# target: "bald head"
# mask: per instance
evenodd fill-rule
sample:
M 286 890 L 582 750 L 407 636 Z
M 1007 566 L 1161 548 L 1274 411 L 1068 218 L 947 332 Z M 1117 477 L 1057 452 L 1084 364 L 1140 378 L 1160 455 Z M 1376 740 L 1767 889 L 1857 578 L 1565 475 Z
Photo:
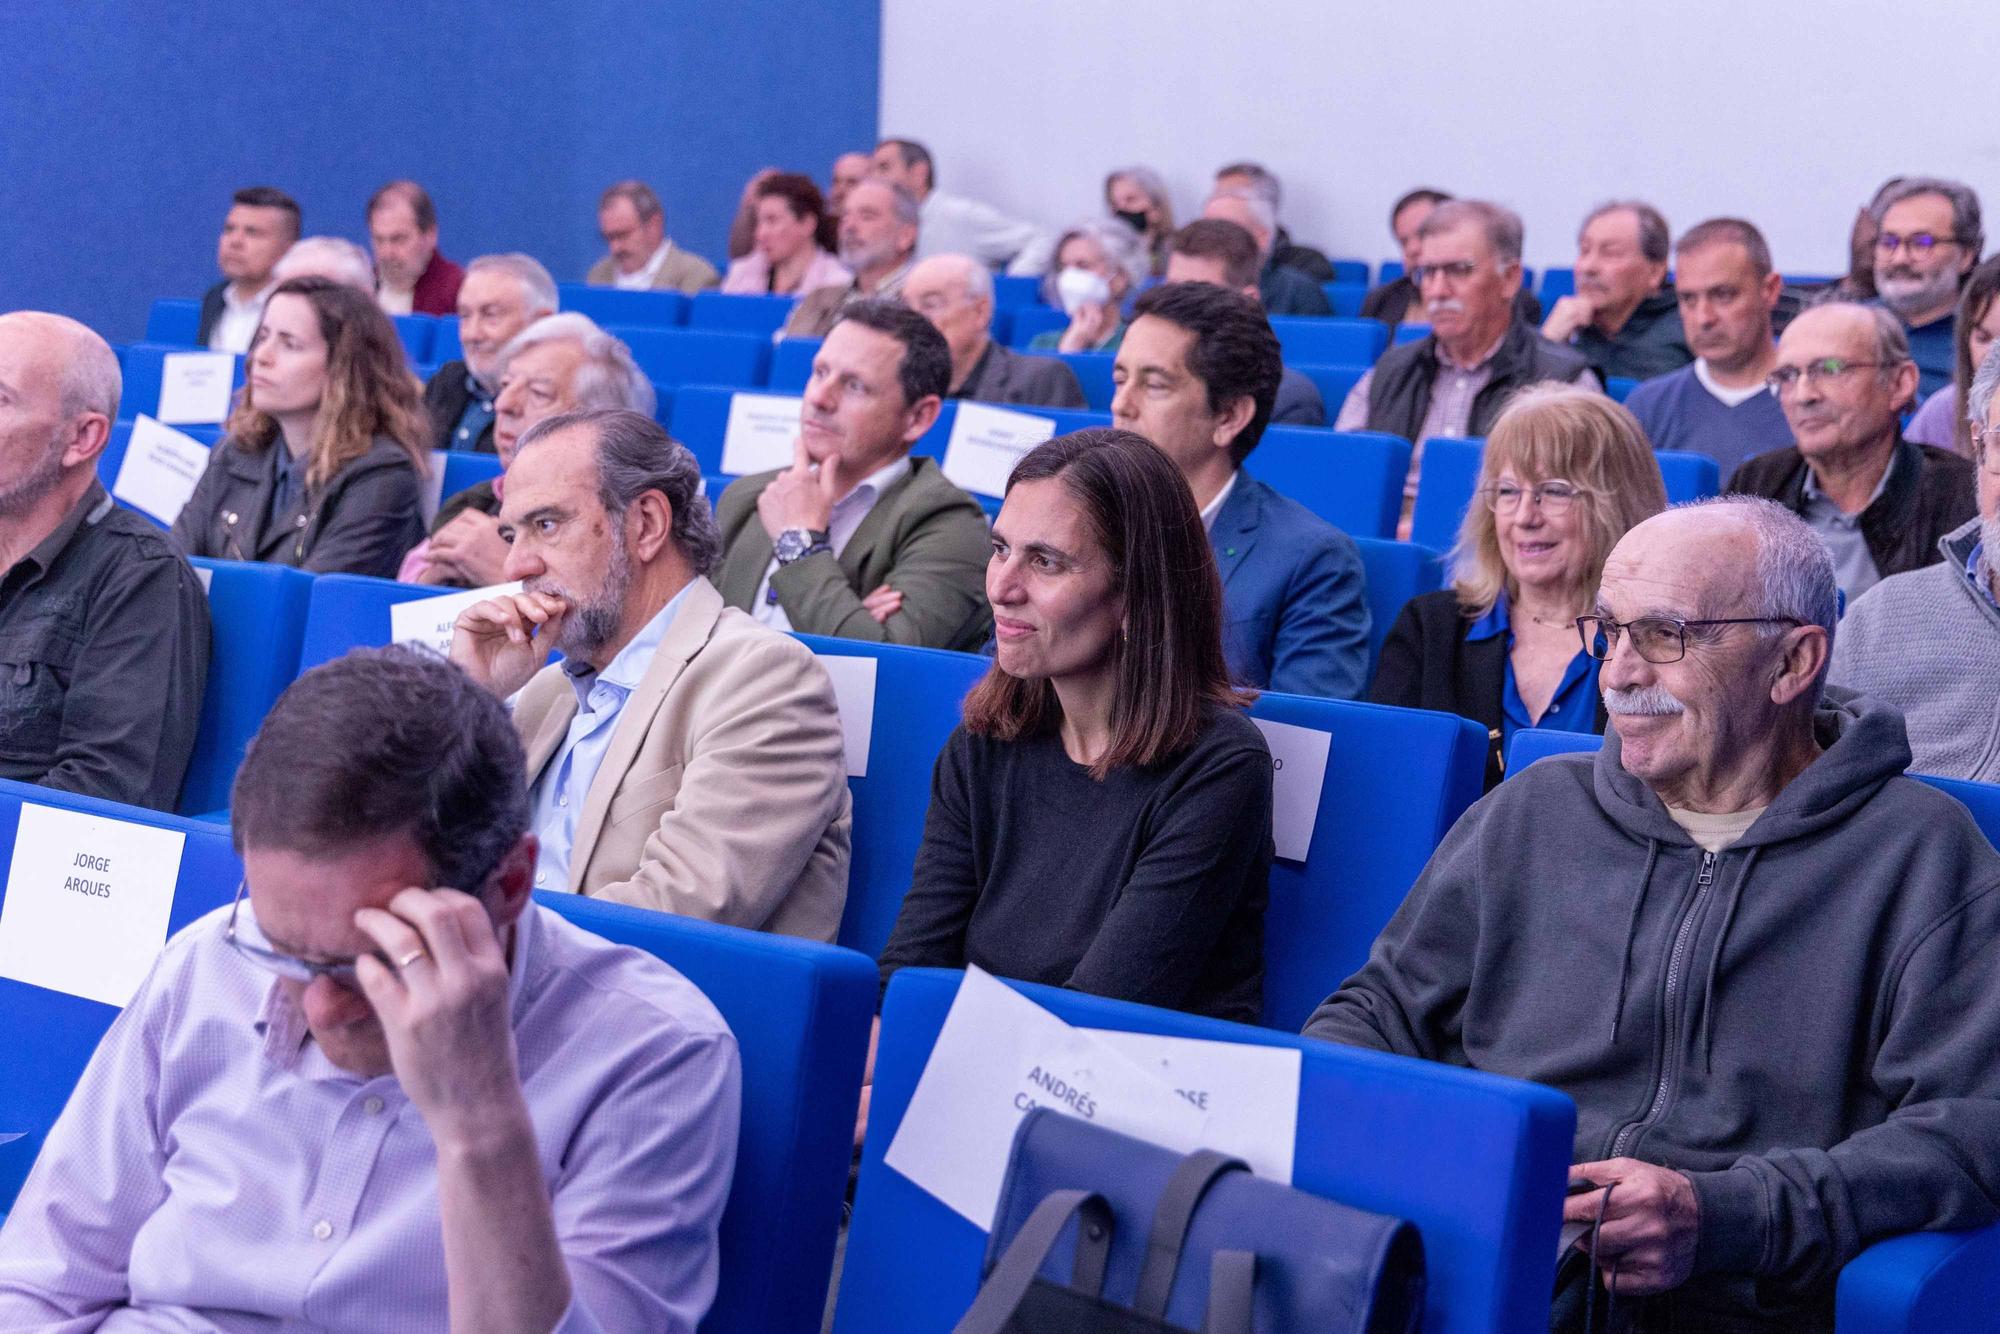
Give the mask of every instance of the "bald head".
M 0 545 L 1 559 L 17 558 L 51 532 L 88 489 L 117 411 L 122 382 L 116 358 L 102 338 L 75 320 L 40 312 L 0 314 Z
M 1755 595 L 1759 545 L 1757 533 L 1746 517 L 1727 506 L 1671 508 L 1628 529 L 1607 558 L 1602 581 L 1607 587 L 1615 580 L 1650 609 L 1691 619 L 1755 613 L 1727 610 L 1750 605 Z
M 0 353 L 9 369 L 26 379 L 45 377 L 55 413 L 66 420 L 88 413 L 102 415 L 108 423 L 116 419 L 123 383 L 115 352 L 95 331 L 68 317 L 44 312 L 24 311 L 0 315 Z M 34 393 L 27 385 L 8 382 L 8 387 L 21 394 Z
M 912 268 L 902 288 L 902 303 L 926 317 L 943 334 L 952 354 L 954 366 L 953 384 L 958 384 L 987 347 L 993 310 L 994 290 L 991 271 L 968 256 L 945 253 L 922 260 Z

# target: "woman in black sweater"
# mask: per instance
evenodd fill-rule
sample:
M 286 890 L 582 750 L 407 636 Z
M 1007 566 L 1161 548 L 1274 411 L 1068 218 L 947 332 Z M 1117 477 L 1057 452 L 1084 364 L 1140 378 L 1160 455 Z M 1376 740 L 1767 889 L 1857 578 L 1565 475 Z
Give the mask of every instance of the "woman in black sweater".
M 1187 487 L 1172 463 L 1145 439 L 1127 431 L 1097 428 L 1051 440 L 1015 467 L 995 529 L 986 586 L 995 614 L 996 664 L 967 698 L 964 721 L 941 753 L 913 882 L 880 963 L 883 983 L 901 966 L 981 967 L 995 974 L 1252 1023 L 1261 1007 L 1262 937 L 1272 845 L 1272 761 L 1260 731 L 1241 712 L 1248 698 L 1230 685 L 1221 645 L 1221 592 L 1209 542 Z

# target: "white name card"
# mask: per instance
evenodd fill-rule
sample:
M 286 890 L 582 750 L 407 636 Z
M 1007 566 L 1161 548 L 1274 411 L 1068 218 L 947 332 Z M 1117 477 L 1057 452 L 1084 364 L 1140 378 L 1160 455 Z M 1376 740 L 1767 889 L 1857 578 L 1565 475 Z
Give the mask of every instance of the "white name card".
M 1313 836 L 1330 748 L 1331 735 L 1324 731 L 1256 718 L 1252 718 L 1265 737 L 1274 762 L 1273 829 L 1276 856 L 1289 860 L 1306 861 Z
M 147 415 L 136 418 L 112 490 L 113 496 L 171 526 L 192 495 L 210 459 L 210 448 L 193 438 Z
M 1183 1152 L 1202 1146 L 1207 1116 L 1156 1073 L 1126 1057 L 1091 1031 L 1075 1028 L 976 967 L 969 967 L 883 1161 L 982 1229 L 990 1229 L 1017 1123 L 1029 1111 L 1042 1106 Z
M 228 416 L 236 358 L 224 352 L 167 353 L 163 359 L 161 391 L 157 409 L 158 419 L 168 424 L 211 424 L 221 422 Z
M 834 688 L 844 736 L 847 775 L 851 778 L 866 777 L 870 757 L 878 662 L 872 657 L 841 655 L 819 655 L 818 660 L 828 673 Z
M 1203 1145 L 1243 1159 L 1259 1176 L 1289 1184 L 1292 1179 L 1297 1128 L 1301 1054 L 1298 1049 L 1109 1030 L 1087 1030 L 1138 1064 L 1156 1072 L 1181 1096 L 1208 1115 Z
M 18 981 L 120 1007 L 129 1001 L 164 946 L 186 834 L 102 816 L 23 803 L 0 918 L 0 974 Z
M 790 467 L 794 461 L 794 445 L 800 431 L 801 397 L 736 392 L 732 397 L 722 452 L 722 472 L 733 475 L 743 475 Z
M 394 644 L 408 644 L 429 648 L 444 656 L 449 656 L 455 622 L 466 609 L 486 600 L 519 592 L 523 585 L 517 581 L 498 585 L 398 603 L 390 606 L 391 639 Z
M 1054 420 L 979 403 L 962 402 L 958 405 L 941 469 L 958 486 L 973 493 L 996 497 L 1004 494 L 1008 477 L 1023 455 L 1055 434 Z

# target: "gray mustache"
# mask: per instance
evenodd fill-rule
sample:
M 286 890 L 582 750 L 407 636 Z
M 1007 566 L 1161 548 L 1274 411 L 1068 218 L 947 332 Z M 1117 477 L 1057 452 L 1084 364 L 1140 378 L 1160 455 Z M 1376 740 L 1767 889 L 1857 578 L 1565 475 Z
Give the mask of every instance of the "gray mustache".
M 1607 712 L 1614 715 L 1657 716 L 1678 715 L 1685 711 L 1685 705 L 1663 687 L 1655 685 L 1633 688 L 1605 688 L 1602 692 Z

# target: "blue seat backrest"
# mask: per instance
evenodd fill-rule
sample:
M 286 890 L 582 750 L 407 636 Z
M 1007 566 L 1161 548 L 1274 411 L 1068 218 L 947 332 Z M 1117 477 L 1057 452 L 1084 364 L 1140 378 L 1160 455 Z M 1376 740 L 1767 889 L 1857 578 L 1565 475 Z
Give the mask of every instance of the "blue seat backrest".
M 699 1328 L 706 1334 L 812 1334 L 820 1328 L 852 1152 L 851 1132 L 877 988 L 873 962 L 850 950 L 564 894 L 537 894 L 536 900 L 585 930 L 656 955 L 698 987 L 713 1002 L 736 1038 L 742 1069 L 742 1111 L 734 1180 L 719 1232 L 720 1272 L 716 1302 Z
M 272 564 L 196 558 L 192 563 L 205 574 L 212 627 L 212 645 L 199 729 L 178 806 L 184 814 L 198 815 L 227 808 L 234 778 L 248 744 L 276 699 L 295 678 L 314 577 L 294 568 Z
M 1560 297 L 1575 294 L 1575 274 L 1573 268 L 1559 266 L 1544 269 L 1537 291 L 1546 315 Z M 1523 284 L 1532 285 L 1532 280 L 1524 271 Z
M 712 289 L 695 294 L 688 308 L 687 325 L 690 329 L 725 330 L 758 334 L 767 338 L 778 331 L 790 317 L 797 300 L 793 296 L 758 294 L 726 294 Z
M 704 384 L 684 386 L 676 390 L 667 426 L 672 437 L 690 450 L 706 474 L 721 474 L 725 440 L 732 400 L 737 390 L 730 387 Z M 796 391 L 772 388 L 748 392 L 779 394 Z
M 145 342 L 190 347 L 196 346 L 199 329 L 201 301 L 197 299 L 158 298 L 152 303 L 146 327 Z
M 132 419 L 121 418 L 113 423 L 104 449 L 100 455 L 97 468 L 98 475 L 107 490 L 114 486 L 121 465 L 128 448 L 134 423 Z M 220 426 L 184 425 L 173 428 L 212 447 L 221 438 L 222 432 Z
M 1464 810 L 1481 795 L 1487 743 L 1485 730 L 1469 720 L 1443 713 L 1266 692 L 1251 706 L 1251 718 L 1328 733 L 1331 739 L 1312 837 L 1304 861 L 1279 858 L 1272 865 L 1266 922 L 1263 1023 L 1296 1032 L 1319 1003 L 1364 962 L 1373 941 L 1406 896 L 1436 846 Z
M 1429 335 L 1430 328 L 1427 323 L 1404 322 L 1398 325 L 1393 334 L 1392 339 L 1394 345 L 1399 346 L 1418 341 Z
M 1617 402 L 1624 403 L 1640 381 L 1632 378 L 1615 376 L 1606 378 L 1605 388 L 1608 395 Z
M 436 322 L 431 349 L 430 361 L 437 366 L 463 358 L 463 352 L 459 322 L 455 317 L 441 317 Z
M 157 415 L 163 377 L 164 361 L 166 355 L 200 349 L 136 342 L 124 348 L 121 360 L 123 383 L 119 411 L 125 416 L 135 418 L 140 414 Z M 237 355 L 234 359 L 233 388 L 240 391 L 244 379 L 243 358 Z
M 1331 423 L 1336 420 L 1350 392 L 1371 367 L 1366 365 L 1340 364 L 1289 363 L 1286 368 L 1310 378 L 1319 390 L 1324 404 L 1327 421 Z
M 477 484 L 490 481 L 498 477 L 503 470 L 499 455 L 472 451 L 444 450 L 440 496 L 449 498 Z
M 1041 301 L 1040 291 L 1042 278 L 1032 275 L 1003 275 L 994 276 L 994 302 L 997 309 L 1015 309 L 1039 305 Z
M 1670 504 L 1719 495 L 1721 482 L 1719 466 L 1715 460 L 1704 455 L 1678 451 L 1655 451 L 1655 458 L 1661 470 L 1664 487 Z
M 35 1157 L 102 1036 L 118 1013 L 114 1006 L 0 977 L 0 1033 L 4 1033 L 5 1056 L 0 1061 L 0 1128 L 26 1137 L 0 1147 L 0 1214 L 11 1205 Z M 0 867 L 10 866 L 23 802 L 179 831 L 186 836 L 168 927 L 169 934 L 231 901 L 242 873 L 226 827 L 0 779 Z M 8 888 L 0 886 L 0 909 Z
M 1113 373 L 1116 354 L 1105 352 L 1087 353 L 1050 353 L 1073 369 L 1084 393 L 1087 406 L 1091 411 L 1109 412 L 1114 392 Z
M 435 364 L 432 351 L 438 319 L 430 315 L 413 313 L 391 316 L 411 365 Z
M 685 325 L 689 298 L 676 291 L 629 291 L 612 287 L 573 283 L 559 283 L 558 290 L 561 310 L 582 312 L 602 326 L 618 325 L 652 328 L 671 328 Z
M 1319 364 L 1372 364 L 1387 344 L 1389 329 L 1381 321 L 1333 317 L 1273 316 L 1270 323 L 1279 340 L 1285 361 Z
M 339 657 L 355 647 L 380 647 L 392 642 L 389 608 L 398 603 L 452 594 L 455 590 L 347 574 L 325 574 L 313 578 L 298 659 L 299 674 Z
M 1594 752 L 1601 748 L 1603 738 L 1596 734 L 1572 732 L 1546 728 L 1527 728 L 1517 730 L 1511 740 L 1504 758 L 1505 774 L 1510 777 L 1535 761 L 1553 755 L 1581 752 Z
M 1406 603 L 1415 596 L 1441 588 L 1442 568 L 1438 553 L 1415 543 L 1356 536 L 1366 578 L 1366 596 L 1371 618 L 1369 642 L 1369 666 L 1371 678 L 1386 636 Z
M 1069 316 L 1060 309 L 1038 304 L 1020 306 L 1009 311 L 1008 345 L 1025 351 L 1035 336 L 1046 332 L 1063 330 L 1069 325 Z
M 802 393 L 810 380 L 812 364 L 823 340 L 816 338 L 785 338 L 774 346 L 768 376 L 768 386 L 774 393 Z
M 1406 271 L 1405 263 L 1399 259 L 1383 261 L 1378 267 L 1376 281 L 1385 284 L 1403 276 Z
M 1370 287 L 1365 281 L 1335 281 L 1322 284 L 1322 290 L 1328 299 L 1334 317 L 1355 318 L 1360 316 L 1362 306 Z
M 1422 1233 L 1428 1273 L 1424 1329 L 1433 1333 L 1546 1331 L 1560 1206 L 1575 1124 L 1574 1105 L 1561 1093 L 1524 1082 L 1046 987 L 1023 985 L 1019 990 L 1072 1025 L 1297 1049 L 1301 1059 L 1293 1185 L 1352 1205 L 1411 1219 Z M 943 1334 L 963 1314 L 975 1294 L 987 1235 L 882 1161 L 957 991 L 960 974 L 929 969 L 900 971 L 887 991 L 868 1126 L 834 1325 L 836 1334 Z
M 873 958 L 888 940 L 910 880 L 929 805 L 931 776 L 937 756 L 960 721 L 963 698 L 989 668 L 991 660 L 979 655 L 800 634 L 799 639 L 821 656 L 867 657 L 876 661 L 875 712 L 867 775 L 848 779 L 854 805 L 852 850 L 848 894 L 838 941 Z
M 1333 270 L 1335 283 L 1367 285 L 1371 280 L 1371 267 L 1367 261 L 1353 258 L 1338 258 L 1330 260 Z
M 1460 523 L 1476 489 L 1484 441 L 1480 438 L 1435 438 L 1425 441 L 1411 535 L 1412 540 L 1447 551 L 1456 540 Z M 1660 450 L 1655 455 L 1669 504 L 1716 495 L 1720 484 L 1719 465 L 1704 455 Z
M 1394 537 L 1412 447 L 1402 438 L 1383 432 L 1335 432 L 1314 428 L 1276 426 L 1268 428 L 1245 463 L 1245 470 L 1353 537 Z
M 763 384 L 772 347 L 768 336 L 735 331 L 607 326 L 607 330 L 626 342 L 637 365 L 654 381 L 672 388 L 693 384 L 721 384 L 749 388 Z

